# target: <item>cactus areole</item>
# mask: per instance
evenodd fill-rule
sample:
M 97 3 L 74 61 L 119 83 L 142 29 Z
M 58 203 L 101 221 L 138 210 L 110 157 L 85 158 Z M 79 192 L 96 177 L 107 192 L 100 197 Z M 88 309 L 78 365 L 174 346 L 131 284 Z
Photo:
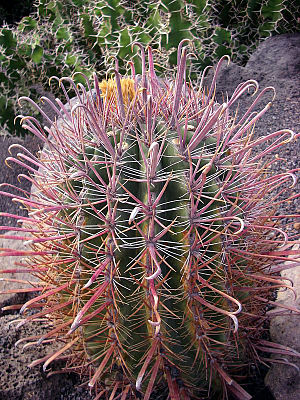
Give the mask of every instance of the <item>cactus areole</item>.
M 273 176 L 269 167 L 274 161 L 264 161 L 264 156 L 296 136 L 290 130 L 283 130 L 255 139 L 252 128 L 257 120 L 270 106 L 269 102 L 259 113 L 251 111 L 268 88 L 256 96 L 252 106 L 237 119 L 233 108 L 242 94 L 250 90 L 257 94 L 258 86 L 254 79 L 241 84 L 222 105 L 215 101 L 216 77 L 224 58 L 219 61 L 211 85 L 205 90 L 202 79 L 196 85 L 189 81 L 186 72 L 188 49 L 184 40 L 178 47 L 178 68 L 174 79 L 158 78 L 155 73 L 151 48 L 145 52 L 141 45 L 142 75 L 136 77 L 133 65 L 131 77 L 121 77 L 117 68 L 112 79 L 99 82 L 96 75 L 92 84 L 76 86 L 71 78 L 57 79 L 68 100 L 66 105 L 43 98 L 58 115 L 53 123 L 36 103 L 32 103 L 52 125 L 43 128 L 34 117 L 22 117 L 23 127 L 43 140 L 45 145 L 38 158 L 24 151 L 8 158 L 6 163 L 26 165 L 30 173 L 27 177 L 34 185 L 34 193 L 17 196 L 1 191 L 28 208 L 28 217 L 21 217 L 16 240 L 25 240 L 29 250 L 17 253 L 25 256 L 18 267 L 39 277 L 42 283 L 35 285 L 38 295 L 25 303 L 20 310 L 25 319 L 20 324 L 45 318 L 49 320 L 49 331 L 37 339 L 38 344 L 53 338 L 60 347 L 31 365 L 41 364 L 48 371 L 53 360 L 67 359 L 65 370 L 88 375 L 88 385 L 94 388 L 98 399 L 149 399 L 160 394 L 171 400 L 234 396 L 242 400 L 252 398 L 241 385 L 245 368 L 257 361 L 262 350 L 261 360 L 275 348 L 272 343 L 262 339 L 266 307 L 276 287 L 292 288 L 280 276 L 289 247 L 289 238 L 279 225 L 280 217 L 276 213 L 279 185 L 285 191 L 296 183 L 293 171 L 285 171 Z M 76 103 L 68 98 L 68 84 L 76 93 Z M 1 256 L 17 254 L 15 250 L 3 249 Z M 265 143 L 264 150 L 254 150 Z M 292 352 L 285 347 L 284 354 Z

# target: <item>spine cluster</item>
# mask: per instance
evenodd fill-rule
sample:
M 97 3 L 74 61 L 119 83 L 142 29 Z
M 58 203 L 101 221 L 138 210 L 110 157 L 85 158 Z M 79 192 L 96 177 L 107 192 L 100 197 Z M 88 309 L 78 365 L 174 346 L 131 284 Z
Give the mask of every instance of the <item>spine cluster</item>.
M 32 366 L 42 363 L 45 371 L 53 360 L 63 358 L 68 360 L 66 370 L 89 374 L 89 386 L 95 388 L 99 398 L 106 395 L 115 398 L 137 398 L 142 393 L 146 400 L 166 383 L 171 398 L 178 400 L 220 391 L 233 393 L 239 399 L 251 398 L 238 382 L 239 373 L 251 357 L 257 357 L 260 348 L 272 352 L 272 343 L 261 340 L 265 309 L 275 288 L 284 287 L 291 289 L 278 274 L 288 253 L 289 237 L 278 224 L 281 217 L 275 214 L 279 201 L 278 188 L 283 192 L 295 184 L 294 170 L 271 175 L 265 156 L 285 143 L 295 139 L 294 132 L 283 130 L 258 138 L 253 138 L 253 125 L 269 107 L 268 103 L 260 113 L 251 112 L 268 88 L 259 93 L 250 108 L 238 119 L 230 111 L 244 92 L 251 90 L 258 91 L 258 84 L 252 80 L 242 83 L 222 105 L 215 101 L 215 81 L 224 58 L 218 64 L 210 87 L 204 91 L 203 78 L 198 88 L 186 79 L 187 48 L 182 41 L 178 49 L 178 71 L 174 80 L 158 79 L 154 71 L 152 49 L 148 48 L 149 66 L 147 70 L 144 49 L 140 44 L 142 75 L 137 77 L 132 63 L 132 78 L 122 78 L 117 69 L 114 80 L 99 82 L 95 75 L 93 90 L 86 78 L 86 87 L 67 78 L 60 79 L 59 84 L 66 96 L 67 104 L 45 98 L 59 119 L 44 129 L 34 117 L 22 117 L 23 126 L 45 142 L 45 147 L 38 158 L 16 144 L 10 149 L 21 148 L 18 158 L 11 156 L 6 160 L 27 166 L 35 191 L 32 196 L 17 196 L 2 192 L 28 208 L 29 216 L 21 218 L 23 226 L 15 229 L 24 233 L 16 239 L 26 240 L 30 250 L 21 253 L 26 257 L 23 266 L 41 279 L 40 294 L 22 306 L 21 315 L 31 308 L 42 308 L 37 314 L 27 316 L 22 323 L 47 317 L 53 325 L 47 334 L 37 339 L 37 343 L 53 339 L 63 344 L 58 351 L 34 362 Z M 68 83 L 76 94 L 76 104 L 68 98 Z M 27 98 L 20 98 L 30 102 L 47 118 L 39 106 Z M 1 256 L 10 255 L 14 252 L 3 249 Z M 265 143 L 264 150 L 254 151 Z M 271 270 L 275 263 L 277 274 Z

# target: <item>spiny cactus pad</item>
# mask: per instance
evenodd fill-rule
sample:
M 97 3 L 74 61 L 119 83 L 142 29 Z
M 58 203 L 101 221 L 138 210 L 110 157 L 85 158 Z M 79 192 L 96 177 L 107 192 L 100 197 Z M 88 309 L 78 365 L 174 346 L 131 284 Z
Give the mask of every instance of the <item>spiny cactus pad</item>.
M 27 166 L 35 190 L 32 195 L 17 196 L 1 191 L 28 208 L 28 217 L 19 218 L 23 226 L 14 228 L 21 233 L 16 239 L 27 241 L 28 251 L 18 252 L 25 257 L 20 267 L 38 276 L 42 283 L 35 289 L 41 293 L 23 305 L 20 312 L 26 317 L 20 324 L 45 318 L 49 319 L 49 332 L 36 340 L 38 344 L 53 338 L 60 345 L 59 349 L 32 364 L 42 364 L 45 371 L 53 360 L 67 359 L 66 370 L 89 375 L 89 387 L 94 387 L 99 399 L 149 399 L 152 393 L 164 393 L 166 387 L 170 399 L 188 399 L 231 394 L 240 399 L 252 398 L 239 383 L 248 366 L 264 359 L 266 352 L 296 353 L 262 339 L 266 307 L 277 287 L 292 288 L 278 275 L 289 252 L 289 237 L 279 224 L 281 217 L 276 214 L 279 186 L 282 193 L 296 182 L 293 172 L 285 171 L 273 176 L 269 168 L 274 161 L 264 161 L 265 155 L 296 137 L 292 131 L 282 130 L 258 138 L 254 137 L 253 127 L 258 118 L 270 107 L 270 102 L 258 114 L 252 111 L 267 89 L 258 94 L 251 107 L 237 119 L 234 109 L 240 96 L 251 89 L 256 94 L 259 85 L 253 80 L 240 84 L 231 97 L 219 105 L 215 100 L 216 78 L 224 58 L 218 63 L 210 88 L 204 89 L 203 78 L 195 85 L 185 76 L 188 50 L 183 41 L 179 46 L 177 76 L 173 79 L 157 78 L 153 64 L 152 49 L 148 48 L 149 67 L 146 69 L 146 55 L 141 45 L 142 75 L 137 77 L 132 63 L 132 77 L 122 77 L 116 69 L 114 78 L 100 83 L 95 75 L 93 89 L 87 79 L 87 89 L 69 78 L 62 78 L 58 81 L 68 100 L 64 106 L 59 99 L 55 104 L 44 98 L 56 112 L 57 119 L 44 129 L 34 117 L 22 117 L 22 126 L 46 142 L 38 158 L 17 144 L 10 149 L 22 148 L 17 158 L 8 156 L 7 164 L 14 162 Z M 68 84 L 76 93 L 76 103 L 68 97 Z M 3 248 L 1 256 L 17 253 Z M 31 102 L 39 111 L 44 112 L 28 98 L 20 98 Z M 36 313 L 25 314 L 35 308 L 42 308 Z

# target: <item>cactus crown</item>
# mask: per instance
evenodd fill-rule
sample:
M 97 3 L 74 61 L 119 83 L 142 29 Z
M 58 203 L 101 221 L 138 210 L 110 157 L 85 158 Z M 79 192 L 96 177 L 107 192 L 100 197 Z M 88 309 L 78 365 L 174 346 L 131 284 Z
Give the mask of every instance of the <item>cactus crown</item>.
M 101 91 L 101 96 L 106 99 L 106 102 L 110 101 L 111 98 L 117 99 L 118 95 L 118 90 L 117 83 L 116 79 L 110 79 L 106 80 L 102 80 L 100 84 L 99 83 L 99 88 Z M 124 106 L 129 104 L 134 98 L 135 97 L 134 80 L 129 78 L 124 78 L 120 80 L 120 82 L 122 95 Z
M 265 308 L 275 287 L 288 287 L 277 275 L 287 251 L 277 248 L 280 244 L 287 248 L 289 237 L 277 224 L 281 217 L 275 214 L 278 201 L 277 187 L 296 183 L 294 174 L 285 171 L 273 177 L 263 157 L 296 136 L 290 130 L 282 130 L 256 139 L 253 133 L 254 122 L 271 106 L 269 102 L 260 113 L 251 112 L 268 88 L 259 93 L 250 108 L 239 119 L 228 112 L 243 93 L 252 89 L 257 92 L 257 82 L 250 80 L 239 85 L 231 97 L 221 104 L 215 101 L 216 77 L 225 57 L 218 63 L 210 88 L 204 89 L 204 75 L 196 86 L 186 78 L 186 64 L 188 49 L 183 40 L 178 47 L 178 67 L 175 79 L 158 79 L 154 69 L 152 51 L 148 46 L 148 70 L 144 48 L 139 44 L 143 73 L 137 77 L 132 63 L 132 77 L 122 79 L 116 67 L 115 78 L 99 83 L 95 75 L 93 90 L 86 77 L 88 90 L 67 77 L 58 80 L 67 100 L 65 105 L 58 99 L 55 104 L 44 98 L 56 112 L 58 119 L 51 123 L 51 128 L 43 128 L 34 117 L 22 117 L 23 126 L 46 142 L 39 158 L 25 153 L 7 158 L 7 162 L 28 163 L 29 177 L 36 189 L 32 196 L 11 196 L 29 209 L 29 216 L 22 218 L 23 228 L 14 228 L 25 232 L 30 250 L 23 253 L 27 257 L 23 264 L 43 281 L 39 295 L 22 306 L 21 313 L 33 307 L 41 306 L 41 312 L 27 316 L 23 323 L 46 316 L 53 326 L 37 343 L 53 337 L 62 344 L 59 350 L 31 364 L 43 364 L 45 371 L 52 361 L 64 357 L 68 360 L 66 370 L 89 374 L 89 386 L 96 388 L 97 394 L 111 398 L 149 398 L 154 391 L 167 389 L 171 399 L 187 399 L 223 391 L 225 397 L 229 391 L 241 400 L 251 398 L 238 382 L 240 371 L 258 354 L 261 347 Z M 76 91 L 76 103 L 68 98 L 67 83 Z M 264 351 L 272 350 L 272 344 L 264 340 Z M 264 151 L 254 152 L 262 144 L 266 144 Z M 4 249 L 0 255 L 11 255 L 12 251 Z M 28 98 L 20 98 L 31 102 L 42 113 L 41 109 Z M 279 263 L 277 270 L 270 270 L 274 263 Z M 31 165 L 39 167 L 38 173 Z

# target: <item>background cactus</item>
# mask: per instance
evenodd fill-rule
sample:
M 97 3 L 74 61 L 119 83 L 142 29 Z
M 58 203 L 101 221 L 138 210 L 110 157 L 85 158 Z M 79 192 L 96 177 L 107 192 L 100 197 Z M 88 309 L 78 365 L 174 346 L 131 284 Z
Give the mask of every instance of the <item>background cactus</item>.
M 20 266 L 38 276 L 42 282 L 35 290 L 41 293 L 20 308 L 25 319 L 18 325 L 48 317 L 50 325 L 48 334 L 31 339 L 37 344 L 54 339 L 61 347 L 30 365 L 42 364 L 45 371 L 53 360 L 67 360 L 66 370 L 89 375 L 89 387 L 94 387 L 99 398 L 150 398 L 152 392 L 167 390 L 171 399 L 188 399 L 232 394 L 239 399 L 252 398 L 240 385 L 241 376 L 250 365 L 269 360 L 267 353 L 300 355 L 291 349 L 263 340 L 265 313 L 276 288 L 294 289 L 278 275 L 288 254 L 296 257 L 297 252 L 288 250 L 293 242 L 279 224 L 284 217 L 276 214 L 279 187 L 281 195 L 296 183 L 295 171 L 283 171 L 273 176 L 268 167 L 276 161 L 264 161 L 264 156 L 297 137 L 292 131 L 282 130 L 254 139 L 253 127 L 258 118 L 271 106 L 269 102 L 259 113 L 252 113 L 253 108 L 269 88 L 259 93 L 252 106 L 239 117 L 235 117 L 234 106 L 241 95 L 249 90 L 257 91 L 259 85 L 253 80 L 240 84 L 230 99 L 219 105 L 214 98 L 216 77 L 224 58 L 218 63 L 211 85 L 205 90 L 203 77 L 195 86 L 186 77 L 187 49 L 182 41 L 178 50 L 178 69 L 175 79 L 158 79 L 154 69 L 152 50 L 148 48 L 148 69 L 143 48 L 140 43 L 142 75 L 137 77 L 132 63 L 132 76 L 123 78 L 116 69 L 114 80 L 99 82 L 95 75 L 93 90 L 85 77 L 88 91 L 68 78 L 59 79 L 59 85 L 66 96 L 67 104 L 47 100 L 60 119 L 44 129 L 34 117 L 22 117 L 22 126 L 42 139 L 46 145 L 38 159 L 19 145 L 11 146 L 21 150 L 17 157 L 8 157 L 7 162 L 27 165 L 35 191 L 32 197 L 1 192 L 28 208 L 28 217 L 19 218 L 24 225 L 13 229 L 21 233 L 15 240 L 26 240 L 29 250 L 17 253 L 26 257 Z M 76 101 L 70 101 L 66 91 L 69 84 L 77 94 Z M 1 257 L 16 254 L 14 250 L 2 249 Z M 26 100 L 43 113 L 30 98 L 20 98 L 22 103 Z M 25 313 L 41 307 L 37 314 Z M 300 312 L 290 306 L 289 311 Z
M 230 55 L 233 61 L 244 64 L 259 42 L 272 34 L 297 31 L 299 27 L 299 6 L 296 1 L 276 0 L 243 1 L 175 0 L 163 0 L 159 2 L 136 2 L 116 0 L 104 1 L 71 0 L 62 2 L 58 0 L 38 0 L 36 7 L 36 11 L 23 19 L 16 27 L 3 26 L 0 30 L 1 65 L 0 70 L 0 124 L 11 132 L 22 133 L 19 125 L 14 126 L 14 116 L 17 112 L 16 101 L 19 96 L 31 95 L 36 101 L 40 94 L 34 92 L 38 85 L 45 87 L 51 75 L 70 76 L 75 72 L 82 72 L 89 77 L 96 71 L 104 76 L 107 70 L 114 67 L 114 55 L 119 61 L 120 71 L 124 73 L 132 56 L 137 73 L 141 73 L 141 66 L 136 50 L 132 53 L 131 45 L 135 40 L 145 45 L 149 44 L 158 51 L 156 58 L 158 72 L 166 74 L 177 62 L 177 46 L 182 39 L 192 39 L 195 56 L 192 61 L 194 72 L 214 63 L 225 54 Z M 76 75 L 75 80 L 80 80 L 80 75 Z M 59 96 L 57 89 L 54 94 Z M 35 110 L 27 109 L 31 113 Z

